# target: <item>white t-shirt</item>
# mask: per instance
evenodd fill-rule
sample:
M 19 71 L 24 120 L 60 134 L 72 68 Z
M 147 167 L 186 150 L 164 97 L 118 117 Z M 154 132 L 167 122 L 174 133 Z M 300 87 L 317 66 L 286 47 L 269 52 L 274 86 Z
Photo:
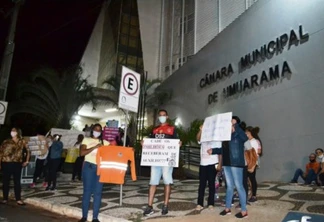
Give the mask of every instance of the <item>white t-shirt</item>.
M 253 148 L 254 149 L 256 153 L 258 158 L 257 163 L 258 166 L 259 164 L 259 159 L 258 150 L 260 145 L 258 141 L 254 138 L 250 140 L 247 140 L 244 144 L 244 146 L 245 150 L 249 150 Z M 247 165 L 246 159 L 245 161 L 245 165 Z
M 213 165 L 217 164 L 219 160 L 218 161 L 218 156 L 217 154 L 211 155 L 208 154 L 207 150 L 211 148 L 221 148 L 222 144 L 223 143 L 219 142 L 214 141 L 212 142 L 205 142 L 201 143 L 200 156 L 201 162 L 200 160 L 200 165 L 202 166 Z

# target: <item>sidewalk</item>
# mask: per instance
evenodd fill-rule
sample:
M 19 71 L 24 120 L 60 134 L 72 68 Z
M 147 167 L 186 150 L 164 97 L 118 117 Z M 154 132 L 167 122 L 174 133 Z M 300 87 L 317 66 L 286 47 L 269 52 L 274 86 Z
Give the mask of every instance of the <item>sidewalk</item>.
M 220 188 L 220 200 L 215 203 L 215 208 L 212 210 L 205 209 L 200 212 L 195 211 L 197 196 L 198 180 L 189 180 L 175 181 L 172 192 L 169 207 L 169 214 L 166 216 L 161 216 L 160 210 L 163 203 L 163 185 L 158 187 L 154 202 L 154 208 L 158 211 L 151 216 L 146 218 L 142 216 L 143 208 L 147 205 L 148 183 L 148 178 L 141 178 L 137 181 L 127 180 L 123 188 L 123 205 L 119 207 L 119 185 L 105 185 L 103 191 L 102 204 L 99 218 L 101 222 L 114 221 L 134 221 L 136 222 L 145 220 L 155 222 L 171 221 L 184 222 L 190 222 L 197 221 L 201 222 L 222 221 L 240 221 L 233 216 L 237 211 L 233 206 L 232 210 L 232 214 L 225 217 L 221 217 L 217 214 L 224 208 L 219 205 L 224 196 L 225 188 Z M 248 221 L 281 221 L 289 211 L 297 211 L 307 213 L 315 213 L 324 214 L 324 189 L 316 186 L 303 186 L 275 183 L 261 183 L 258 189 L 258 202 L 248 207 L 249 215 Z M 23 197 L 27 203 L 58 213 L 71 217 L 81 218 L 82 183 L 73 183 L 69 182 L 70 175 L 62 175 L 59 180 L 58 190 L 54 192 L 45 191 L 40 184 L 34 189 L 23 187 Z M 88 218 L 92 219 L 91 211 Z

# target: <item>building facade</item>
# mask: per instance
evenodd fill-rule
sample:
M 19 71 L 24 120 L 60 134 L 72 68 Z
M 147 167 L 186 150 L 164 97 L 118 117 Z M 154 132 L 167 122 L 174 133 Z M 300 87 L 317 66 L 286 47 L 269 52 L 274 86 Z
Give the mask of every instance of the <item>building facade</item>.
M 161 88 L 173 91 L 173 97 L 166 107 L 172 116 L 177 116 L 186 127 L 196 118 L 202 119 L 215 113 L 232 112 L 246 122 L 248 126 L 260 126 L 260 134 L 263 144 L 263 155 L 260 168 L 257 172 L 258 180 L 290 181 L 296 168 L 303 168 L 308 161 L 308 155 L 319 147 L 323 147 L 324 132 L 323 128 L 324 120 L 321 116 L 324 105 L 322 97 L 324 93 L 324 64 L 321 59 L 324 52 L 322 45 L 324 37 L 324 5 L 322 0 L 306 1 L 282 0 L 259 0 L 224 29 L 180 68 L 163 82 Z

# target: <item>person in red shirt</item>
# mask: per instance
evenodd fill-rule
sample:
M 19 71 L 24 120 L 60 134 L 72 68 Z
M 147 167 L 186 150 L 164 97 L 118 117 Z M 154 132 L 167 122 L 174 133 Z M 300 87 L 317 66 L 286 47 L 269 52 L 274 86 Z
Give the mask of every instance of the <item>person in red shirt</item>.
M 291 183 L 297 183 L 299 176 L 305 181 L 305 184 L 311 184 L 311 182 L 316 181 L 317 175 L 319 171 L 320 167 L 320 162 L 319 164 L 316 160 L 316 154 L 312 153 L 309 156 L 309 161 L 311 161 L 307 164 L 306 165 L 306 170 L 304 173 L 300 168 L 295 171 L 295 173 L 294 177 L 291 181 Z
M 168 205 L 171 192 L 171 184 L 173 184 L 173 180 L 172 176 L 173 168 L 172 166 L 151 166 L 150 187 L 149 189 L 148 204 L 143 213 L 144 217 L 150 215 L 154 213 L 153 206 L 153 202 L 156 190 L 156 188 L 160 181 L 161 177 L 163 178 L 164 186 L 164 205 L 163 203 L 161 214 L 164 215 L 168 214 Z M 163 109 L 158 111 L 159 116 L 158 119 L 161 124 L 158 127 L 154 128 L 150 138 L 165 139 L 179 139 L 177 134 L 174 126 L 169 125 L 167 121 L 168 117 L 167 111 Z M 180 140 L 179 146 L 181 147 L 182 144 Z M 142 143 L 143 146 L 143 140 Z

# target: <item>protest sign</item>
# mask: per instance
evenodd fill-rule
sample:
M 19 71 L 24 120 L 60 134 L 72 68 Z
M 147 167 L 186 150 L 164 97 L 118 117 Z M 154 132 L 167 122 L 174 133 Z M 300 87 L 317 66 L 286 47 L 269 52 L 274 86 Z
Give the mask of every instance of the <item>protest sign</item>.
M 232 118 L 232 112 L 227 112 L 229 113 L 224 113 L 211 116 L 206 118 L 204 122 L 202 130 L 201 141 L 199 142 L 220 141 L 229 141 L 231 138 L 231 130 L 232 126 L 231 122 Z
M 61 135 L 62 135 L 61 139 L 60 140 L 63 144 L 63 148 L 66 149 L 73 147 L 75 146 L 73 145 L 77 142 L 77 138 L 79 134 L 85 135 L 84 134 L 84 132 L 75 130 L 60 129 L 56 128 L 52 128 L 50 132 L 50 133 L 52 136 L 56 134 Z
M 116 140 L 116 137 L 119 136 L 119 129 L 115 127 L 104 127 L 103 134 L 103 139 L 109 141 Z
M 211 141 L 213 142 L 205 142 L 201 143 L 200 155 L 201 159 L 200 165 L 205 166 L 214 164 L 218 163 L 218 156 L 216 155 L 209 155 L 207 151 L 212 148 L 221 148 L 222 144 L 221 142 Z
M 178 139 L 144 139 L 143 145 L 141 162 L 141 166 L 167 166 L 178 167 L 179 163 L 179 144 L 180 140 Z
M 28 137 L 24 137 L 24 138 L 27 143 L 27 145 L 30 151 L 31 155 L 35 156 L 42 155 L 46 154 L 46 153 L 48 150 L 48 144 L 45 137 L 43 136 L 37 135 L 39 136 Z

